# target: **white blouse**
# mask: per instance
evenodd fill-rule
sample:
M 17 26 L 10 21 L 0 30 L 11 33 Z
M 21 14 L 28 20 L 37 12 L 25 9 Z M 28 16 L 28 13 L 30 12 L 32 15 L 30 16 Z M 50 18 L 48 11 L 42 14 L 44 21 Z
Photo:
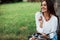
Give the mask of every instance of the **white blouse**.
M 56 18 L 53 14 L 51 17 L 49 21 L 46 21 L 44 17 L 41 12 L 37 12 L 35 15 L 36 23 L 36 28 L 37 32 L 42 33 L 50 34 L 49 35 L 50 38 L 53 38 L 56 33 L 57 28 L 58 24 L 58 21 L 57 16 Z M 40 24 L 39 19 L 41 15 L 42 17 L 43 22 L 43 26 L 44 27 L 40 28 Z

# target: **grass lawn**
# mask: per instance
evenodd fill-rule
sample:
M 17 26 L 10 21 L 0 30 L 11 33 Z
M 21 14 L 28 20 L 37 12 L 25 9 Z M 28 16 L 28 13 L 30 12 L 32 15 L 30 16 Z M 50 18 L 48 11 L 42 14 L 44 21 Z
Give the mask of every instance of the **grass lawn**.
M 36 3 L 32 2 L 27 3 L 29 2 L 18 2 L 20 3 L 16 3 L 4 4 L 0 5 L 0 39 L 3 40 L 28 40 L 28 35 L 30 35 L 36 31 L 35 18 L 35 13 L 38 11 L 40 11 L 40 1 L 39 3 L 35 2 Z

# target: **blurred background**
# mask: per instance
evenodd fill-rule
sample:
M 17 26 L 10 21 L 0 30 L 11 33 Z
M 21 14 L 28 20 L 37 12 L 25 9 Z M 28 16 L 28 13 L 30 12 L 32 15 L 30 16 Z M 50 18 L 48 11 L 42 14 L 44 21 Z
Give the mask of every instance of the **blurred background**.
M 40 2 L 42 0 L 0 0 L 0 3 L 7 3 L 18 2 Z
M 43 0 L 0 0 L 0 40 L 28 40 L 28 36 L 33 34 L 36 30 L 35 19 L 35 13 L 41 10 L 41 1 Z M 58 14 L 60 19 L 60 13 L 59 15 L 60 11 L 60 0 L 59 1 L 57 0 L 52 0 L 55 4 L 55 6 L 54 6 L 57 13 L 57 16 Z M 59 34 L 60 36 L 60 33 Z

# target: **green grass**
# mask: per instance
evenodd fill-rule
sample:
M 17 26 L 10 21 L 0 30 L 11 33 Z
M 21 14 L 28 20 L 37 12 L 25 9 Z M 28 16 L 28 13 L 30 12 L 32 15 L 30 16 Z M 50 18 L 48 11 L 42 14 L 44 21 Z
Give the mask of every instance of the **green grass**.
M 28 40 L 28 35 L 30 35 L 36 31 L 35 18 L 35 13 L 38 11 L 40 11 L 40 3 L 34 2 L 28 2 L 30 3 L 26 2 L 19 2 L 21 3 L 16 3 L 4 4 L 0 5 L 0 39 L 3 40 Z

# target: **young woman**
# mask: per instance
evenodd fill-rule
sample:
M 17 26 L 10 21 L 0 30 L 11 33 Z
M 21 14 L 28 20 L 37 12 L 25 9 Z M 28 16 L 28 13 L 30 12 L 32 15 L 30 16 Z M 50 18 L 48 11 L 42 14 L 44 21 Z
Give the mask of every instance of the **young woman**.
M 56 14 L 54 8 L 54 3 L 50 0 L 43 0 L 41 6 L 41 11 L 43 12 L 37 12 L 35 15 L 36 23 L 36 27 L 37 33 L 39 33 L 43 35 L 45 37 L 43 38 L 48 38 L 48 37 L 52 40 L 58 40 L 57 37 L 57 33 L 56 32 L 58 24 L 58 18 L 57 20 Z M 32 38 L 31 38 L 31 40 L 36 40 Z M 49 35 L 50 36 L 47 35 L 48 33 Z
M 42 2 L 41 9 L 42 13 L 38 12 L 37 12 L 35 16 L 36 20 L 36 26 L 37 32 L 42 34 L 43 36 L 47 38 L 48 36 L 45 34 L 49 34 L 50 39 L 55 40 L 57 40 L 57 36 L 56 32 L 58 24 L 58 20 L 56 16 L 56 14 L 54 8 L 54 3 L 50 0 L 43 0 Z

